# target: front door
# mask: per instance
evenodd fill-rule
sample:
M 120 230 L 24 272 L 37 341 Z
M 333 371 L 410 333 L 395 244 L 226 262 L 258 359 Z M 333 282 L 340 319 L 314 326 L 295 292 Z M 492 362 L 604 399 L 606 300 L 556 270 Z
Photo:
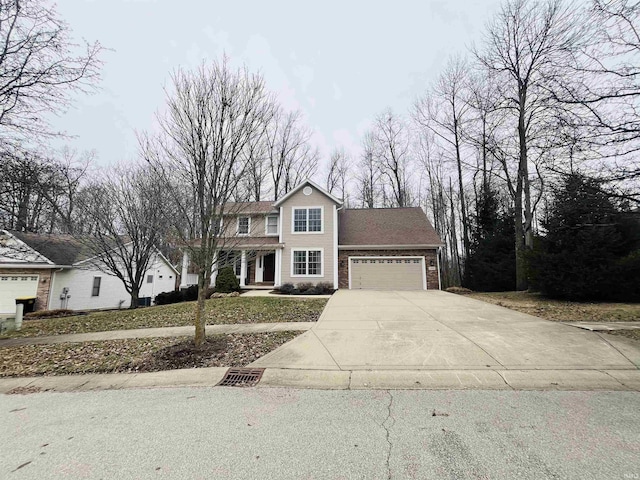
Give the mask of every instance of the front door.
M 264 255 L 263 260 L 263 282 L 273 282 L 275 277 L 275 253 Z

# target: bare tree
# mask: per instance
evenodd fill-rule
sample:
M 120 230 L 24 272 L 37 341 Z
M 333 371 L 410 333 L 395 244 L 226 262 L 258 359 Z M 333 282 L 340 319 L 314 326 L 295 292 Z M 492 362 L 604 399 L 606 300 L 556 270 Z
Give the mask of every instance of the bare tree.
M 513 115 L 518 135 L 515 160 L 517 165 L 514 184 L 516 267 L 517 289 L 527 289 L 527 279 L 523 252 L 533 246 L 533 220 L 534 212 L 531 191 L 530 171 L 531 151 L 537 141 L 548 133 L 547 122 L 556 103 L 548 92 L 550 84 L 557 83 L 564 67 L 575 50 L 576 42 L 572 11 L 559 0 L 546 0 L 540 3 L 529 0 L 507 0 L 495 18 L 489 25 L 482 49 L 474 51 L 476 58 L 497 80 L 502 89 L 501 94 L 504 98 L 501 107 Z
M 298 111 L 286 113 L 279 107 L 271 119 L 265 138 L 268 162 L 273 191 L 273 196 L 276 200 L 303 180 L 313 175 L 317 169 L 318 153 L 310 144 L 312 132 L 302 125 L 302 114 Z
M 388 198 L 386 203 L 383 199 L 383 203 L 399 207 L 405 207 L 411 205 L 411 188 L 409 183 L 410 157 L 410 141 L 408 128 L 402 120 L 389 109 L 378 116 L 375 120 L 371 133 L 374 144 L 374 156 L 382 176 L 389 181 L 383 185 L 383 196 Z M 388 193 L 384 187 L 388 187 L 392 191 Z
M 463 173 L 463 160 L 462 156 L 463 130 L 470 107 L 466 100 L 469 93 L 469 83 L 466 63 L 459 57 L 453 57 L 448 63 L 445 69 L 440 76 L 433 89 L 432 95 L 428 95 L 418 100 L 415 105 L 413 117 L 420 126 L 431 131 L 449 147 L 452 151 L 457 171 L 457 178 L 460 201 L 464 253 L 467 258 L 470 252 L 469 227 L 469 219 L 466 202 Z
M 360 205 L 365 208 L 374 208 L 377 204 L 378 200 L 380 173 L 379 167 L 375 157 L 375 141 L 373 135 L 369 132 L 363 137 L 363 153 L 356 167 L 355 179 L 356 191 L 356 197 Z
M 164 211 L 166 196 L 155 180 L 153 173 L 149 168 L 131 168 L 119 167 L 110 172 L 100 181 L 90 186 L 87 190 L 89 194 L 84 197 L 79 207 L 85 219 L 94 226 L 90 234 L 81 234 L 74 236 L 90 254 L 90 258 L 85 263 L 120 279 L 131 298 L 130 308 L 137 309 L 140 290 L 145 279 L 145 274 L 158 255 L 158 246 L 166 233 Z
M 329 164 L 326 176 L 326 188 L 329 193 L 336 194 L 343 199 L 348 195 L 347 184 L 349 177 L 349 159 L 344 149 L 345 148 L 335 148 L 330 155 Z
M 99 79 L 101 45 L 97 43 L 83 45 L 84 52 L 80 54 L 73 53 L 80 47 L 72 42 L 70 27 L 58 17 L 54 7 L 47 7 L 43 1 L 25 0 L 1 0 L 0 6 L 0 124 L 4 131 L 3 139 L 5 143 L 11 140 L 10 136 L 40 136 L 53 134 L 45 118 L 46 113 L 61 111 L 70 104 L 70 93 L 89 90 Z
M 179 222 L 174 221 L 175 233 L 189 253 L 198 270 L 198 298 L 195 319 L 195 344 L 199 346 L 205 341 L 205 301 L 220 237 L 220 219 L 246 171 L 250 155 L 256 144 L 262 141 L 267 127 L 273 116 L 273 101 L 266 91 L 262 77 L 248 72 L 246 68 L 233 70 L 226 59 L 208 66 L 203 65 L 195 71 L 178 70 L 172 75 L 173 91 L 167 94 L 167 114 L 157 116 L 162 132 L 157 137 L 141 136 L 142 153 L 161 179 L 161 187 L 174 202 L 174 211 L 179 214 Z

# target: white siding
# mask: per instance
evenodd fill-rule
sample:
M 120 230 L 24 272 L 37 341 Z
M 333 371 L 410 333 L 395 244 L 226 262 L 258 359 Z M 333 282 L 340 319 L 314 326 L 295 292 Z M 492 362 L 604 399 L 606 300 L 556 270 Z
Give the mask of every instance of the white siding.
M 55 272 L 51 287 L 52 291 L 50 296 L 49 309 L 61 308 L 60 295 L 66 286 L 70 297 L 67 304 L 67 309 L 78 310 L 116 308 L 128 308 L 131 300 L 121 280 L 116 277 L 95 269 L 88 269 L 74 268 Z M 163 261 L 159 260 L 148 270 L 145 275 L 139 297 L 154 297 L 159 293 L 175 290 L 176 273 Z M 92 296 L 93 284 L 93 277 L 101 277 L 100 291 L 98 296 Z M 147 275 L 154 274 L 154 283 L 147 283 Z

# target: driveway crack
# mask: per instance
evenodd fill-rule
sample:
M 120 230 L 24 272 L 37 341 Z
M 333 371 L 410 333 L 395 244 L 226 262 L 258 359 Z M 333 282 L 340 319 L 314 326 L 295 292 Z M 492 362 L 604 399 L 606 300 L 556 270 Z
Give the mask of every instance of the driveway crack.
M 386 468 L 387 472 L 387 480 L 392 478 L 391 472 L 390 461 L 392 453 L 393 444 L 392 444 L 390 436 L 390 432 L 391 428 L 395 425 L 395 419 L 392 414 L 393 400 L 393 395 L 391 390 L 386 390 L 389 397 L 389 402 L 387 406 L 387 416 L 381 425 L 385 430 L 386 434 L 386 440 L 388 447 L 385 463 Z

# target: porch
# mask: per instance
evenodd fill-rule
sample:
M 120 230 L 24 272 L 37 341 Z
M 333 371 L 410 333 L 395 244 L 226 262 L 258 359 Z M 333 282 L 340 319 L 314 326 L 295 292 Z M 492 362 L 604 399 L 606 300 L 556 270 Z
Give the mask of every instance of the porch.
M 282 247 L 278 245 L 250 245 L 246 246 L 252 248 L 234 248 L 220 249 L 216 254 L 212 271 L 210 285 L 214 287 L 218 271 L 222 268 L 229 266 L 233 268 L 241 288 L 245 289 L 270 290 L 281 284 L 281 265 Z M 188 252 L 184 252 L 183 256 L 181 281 L 180 285 L 181 289 L 197 284 L 199 275 L 189 272 L 190 260 Z

